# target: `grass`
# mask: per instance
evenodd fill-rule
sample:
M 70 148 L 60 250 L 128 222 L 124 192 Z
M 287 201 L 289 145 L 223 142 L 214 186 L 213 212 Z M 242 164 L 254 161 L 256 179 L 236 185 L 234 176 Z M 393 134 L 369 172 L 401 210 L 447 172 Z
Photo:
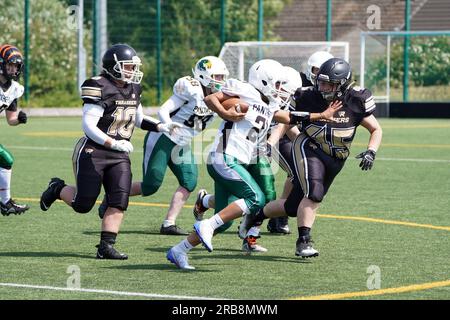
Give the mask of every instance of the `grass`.
M 450 299 L 450 285 L 424 290 L 422 284 L 450 280 L 450 215 L 450 146 L 449 142 L 450 122 L 446 120 L 380 119 L 384 130 L 383 143 L 372 171 L 362 172 L 353 156 L 365 149 L 369 133 L 359 128 L 350 158 L 331 188 L 321 207 L 312 234 L 321 256 L 312 260 L 302 260 L 295 257 L 296 224 L 294 219 L 290 219 L 291 236 L 276 236 L 268 233 L 264 223 L 260 243 L 270 250 L 265 254 L 246 256 L 241 253 L 241 243 L 236 234 L 237 222 L 226 233 L 214 238 L 214 252 L 209 253 L 203 248 L 195 248 L 190 255 L 190 262 L 198 269 L 192 273 L 178 270 L 165 259 L 166 251 L 185 237 L 159 235 L 159 229 L 166 212 L 166 207 L 177 184 L 173 174 L 168 171 L 164 184 L 155 195 L 145 198 L 138 197 L 130 200 L 139 204 L 130 204 L 116 246 L 131 257 L 126 261 L 101 261 L 94 259 L 101 224 L 95 211 L 85 215 L 76 214 L 68 207 L 58 202 L 47 212 L 41 212 L 37 200 L 52 176 L 59 176 L 72 185 L 74 181 L 71 160 L 72 147 L 81 135 L 79 118 L 33 118 L 27 125 L 3 129 L 2 142 L 15 156 L 12 184 L 12 196 L 30 204 L 32 208 L 22 216 L 1 217 L 0 268 L 0 283 L 8 283 L 65 287 L 71 274 L 66 272 L 71 265 L 80 267 L 82 288 L 157 294 L 238 299 L 284 299 L 353 292 L 372 292 L 367 288 L 368 266 L 375 265 L 381 269 L 381 295 L 358 297 L 351 293 L 348 299 Z M 0 284 L 0 299 L 142 299 L 146 297 L 130 297 L 99 293 L 54 291 L 39 289 L 6 287 Z M 137 129 L 132 141 L 136 151 L 132 155 L 132 165 L 135 179 L 140 179 L 144 132 Z M 408 222 L 426 225 L 445 226 L 446 230 L 355 220 L 346 216 Z M 201 186 L 211 191 L 213 185 L 204 164 L 200 164 L 198 190 Z M 193 221 L 191 209 L 187 206 L 179 217 L 178 225 L 191 230 Z M 419 290 L 388 294 L 383 290 L 419 284 Z M 277 190 L 280 194 L 285 175 L 280 170 L 276 177 Z M 156 203 L 158 206 L 145 206 L 138 203 Z M 195 197 L 191 196 L 187 205 L 192 205 Z

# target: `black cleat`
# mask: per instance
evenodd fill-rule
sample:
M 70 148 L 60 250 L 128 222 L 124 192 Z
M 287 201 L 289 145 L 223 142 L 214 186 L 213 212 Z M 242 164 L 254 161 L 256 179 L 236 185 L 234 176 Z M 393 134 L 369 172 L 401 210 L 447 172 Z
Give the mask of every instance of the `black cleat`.
M 203 198 L 209 193 L 204 189 L 200 189 L 197 195 L 197 197 L 193 210 L 193 214 L 196 220 L 199 221 L 203 220 L 204 213 L 209 209 L 203 206 Z
M 167 226 L 169 227 L 164 227 L 164 225 L 161 225 L 160 232 L 160 234 L 165 235 L 189 235 L 189 233 L 187 232 L 175 225 Z
M 287 215 L 286 217 L 282 216 L 284 217 L 271 218 L 268 223 L 267 225 L 267 229 L 270 233 L 285 234 L 290 234 L 290 231 L 288 223 L 288 219 Z
M 297 239 L 296 246 L 296 250 L 295 255 L 298 256 L 305 258 L 315 257 L 319 255 L 319 252 L 312 247 L 312 242 L 310 237 L 308 237 L 302 236 Z
M 0 202 L 1 215 L 5 216 L 9 216 L 10 214 L 19 215 L 23 213 L 29 209 L 29 205 L 24 205 L 18 204 L 12 199 L 9 200 L 9 201 L 4 204 Z
M 51 179 L 46 190 L 42 193 L 40 200 L 40 207 L 42 211 L 47 211 L 54 202 L 58 199 L 59 199 L 59 194 L 62 189 L 65 185 L 65 181 L 56 177 Z
M 96 258 L 99 259 L 105 259 L 122 260 L 126 260 L 129 258 L 126 254 L 118 252 L 113 246 L 112 244 L 108 243 L 105 241 L 101 240 L 100 244 L 96 246 L 98 248 Z
M 108 202 L 107 204 L 106 196 L 104 196 L 104 197 L 101 204 L 99 205 L 98 210 L 98 214 L 100 219 L 104 219 L 103 218 L 108 207 Z

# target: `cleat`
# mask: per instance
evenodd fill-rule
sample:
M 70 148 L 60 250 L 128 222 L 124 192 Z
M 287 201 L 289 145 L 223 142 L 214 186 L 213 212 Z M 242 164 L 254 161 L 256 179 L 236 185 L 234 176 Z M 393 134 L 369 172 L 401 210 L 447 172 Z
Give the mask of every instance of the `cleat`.
M 238 232 L 239 238 L 244 239 L 246 238 L 248 231 L 252 228 L 250 227 L 261 225 L 262 222 L 258 224 L 259 223 L 255 223 L 255 215 L 253 214 L 244 214 L 243 217 L 239 226 Z
M 259 237 L 249 236 L 243 240 L 242 251 L 243 251 L 248 254 L 255 253 L 261 253 L 269 251 L 265 248 L 261 246 L 256 243 L 256 239 Z
M 17 204 L 13 199 L 10 199 L 4 204 L 0 202 L 1 215 L 5 216 L 9 216 L 10 214 L 19 215 L 23 213 L 29 209 L 30 207 L 26 205 Z
M 59 194 L 62 189 L 65 185 L 65 184 L 64 180 L 55 177 L 51 179 L 46 190 L 42 193 L 40 200 L 40 207 L 42 211 L 47 211 L 54 202 L 58 199 L 59 199 Z
M 214 230 L 211 226 L 208 220 L 197 221 L 194 225 L 194 229 L 200 240 L 205 247 L 209 252 L 213 251 L 212 241 L 213 233 L 214 235 Z
M 169 227 L 164 227 L 164 225 L 161 225 L 160 232 L 160 234 L 165 235 L 189 235 L 189 233 L 187 232 L 175 225 L 167 226 Z
M 305 258 L 315 257 L 319 255 L 319 252 L 312 247 L 312 243 L 313 243 L 310 238 L 311 237 L 300 237 L 297 239 L 296 246 L 296 250 L 295 255 L 300 257 Z
M 270 233 L 285 234 L 289 234 L 291 233 L 289 228 L 288 221 L 288 217 L 284 217 L 272 218 L 270 219 L 267 225 L 267 229 Z
M 129 258 L 126 254 L 118 252 L 113 246 L 113 245 L 102 240 L 101 240 L 100 244 L 96 246 L 98 248 L 96 258 L 99 259 L 106 259 L 121 260 L 125 260 Z
M 183 270 L 195 270 L 195 267 L 189 265 L 188 261 L 188 257 L 186 253 L 175 249 L 173 246 L 167 253 L 166 256 L 167 260 L 174 264 L 179 268 Z
M 104 216 L 108 207 L 108 203 L 107 202 L 106 197 L 105 195 L 101 203 L 98 208 L 98 215 L 100 219 L 103 219 Z
M 209 193 L 204 189 L 200 189 L 202 190 L 199 190 L 195 204 L 193 210 L 193 214 L 196 220 L 199 221 L 203 220 L 204 213 L 209 209 L 203 206 L 203 198 Z

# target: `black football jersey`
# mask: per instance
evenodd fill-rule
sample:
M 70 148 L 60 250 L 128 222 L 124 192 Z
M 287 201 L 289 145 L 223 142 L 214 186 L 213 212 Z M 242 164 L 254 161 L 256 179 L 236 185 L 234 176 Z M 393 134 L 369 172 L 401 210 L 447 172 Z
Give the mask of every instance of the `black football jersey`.
M 355 135 L 357 126 L 359 126 L 363 119 L 373 113 L 376 107 L 372 93 L 367 89 L 356 86 L 349 89 L 341 99 L 343 103 L 343 107 L 334 113 L 334 122 L 318 121 L 305 121 L 299 126 L 300 130 L 313 140 L 317 146 L 330 156 L 341 159 L 346 159 L 349 155 L 349 149 Z M 316 89 L 312 87 L 295 93 L 293 101 L 296 111 L 304 111 L 312 113 L 320 113 L 327 109 L 328 103 Z
M 137 109 L 140 103 L 140 98 L 142 90 L 140 84 L 127 84 L 123 87 L 119 87 L 107 76 L 102 75 L 88 79 L 81 85 L 81 97 L 84 103 L 95 104 L 99 105 L 105 110 L 97 125 L 99 129 L 110 137 L 117 140 L 130 140 L 134 129 Z
M 308 79 L 305 73 L 301 72 L 300 71 L 300 75 L 302 80 L 302 87 L 308 87 L 313 86 L 313 83 L 309 80 Z

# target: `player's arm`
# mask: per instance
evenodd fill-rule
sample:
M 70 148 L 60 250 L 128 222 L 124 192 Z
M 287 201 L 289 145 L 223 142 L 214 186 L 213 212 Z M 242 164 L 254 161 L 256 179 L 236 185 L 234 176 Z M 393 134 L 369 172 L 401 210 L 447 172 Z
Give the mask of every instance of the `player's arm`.
M 372 150 L 376 152 L 381 144 L 382 138 L 382 129 L 379 123 L 375 117 L 375 116 L 371 115 L 367 117 L 366 117 L 362 120 L 361 125 L 369 131 L 370 135 L 369 141 L 367 149 Z
M 164 123 L 168 123 L 172 122 L 170 114 L 175 111 L 181 108 L 186 102 L 187 101 L 183 99 L 176 95 L 172 95 L 169 99 L 162 104 L 158 112 L 159 119 Z
M 342 107 L 342 102 L 337 100 L 332 102 L 331 102 L 327 109 L 320 113 L 314 113 L 299 111 L 287 111 L 281 110 L 277 111 L 274 115 L 274 120 L 277 122 L 287 124 L 299 124 L 304 121 L 319 121 L 317 120 L 333 121 L 333 117 L 334 113 Z
M 270 132 L 270 136 L 267 140 L 268 143 L 272 146 L 276 145 L 281 138 L 282 138 L 289 128 L 290 126 L 286 124 L 279 124 Z
M 155 118 L 148 116 L 144 115 L 141 103 L 137 108 L 136 115 L 136 120 L 135 125 L 140 128 L 147 131 L 164 132 L 171 133 L 177 128 L 182 126 L 179 124 L 174 122 L 164 123 Z
M 16 126 L 20 124 L 25 124 L 27 121 L 27 116 L 25 112 L 17 110 L 17 100 L 16 98 L 6 110 L 5 112 L 7 123 L 11 126 Z
M 373 166 L 375 159 L 376 153 L 381 143 L 382 137 L 382 131 L 381 127 L 376 119 L 373 115 L 369 115 L 362 120 L 361 125 L 369 131 L 370 135 L 369 141 L 368 145 L 367 150 L 361 153 L 356 156 L 357 159 L 362 159 L 359 165 L 362 170 L 370 170 Z
M 292 126 L 286 133 L 286 134 L 291 141 L 294 141 L 296 137 L 300 134 L 300 131 L 298 127 L 296 126 Z
M 229 99 L 233 97 L 224 93 L 220 91 L 209 95 L 204 98 L 204 101 L 208 108 L 217 113 L 221 118 L 229 121 L 236 122 L 241 120 L 245 117 L 245 113 L 236 112 L 235 108 L 231 108 L 227 110 L 222 106 L 222 102 Z

